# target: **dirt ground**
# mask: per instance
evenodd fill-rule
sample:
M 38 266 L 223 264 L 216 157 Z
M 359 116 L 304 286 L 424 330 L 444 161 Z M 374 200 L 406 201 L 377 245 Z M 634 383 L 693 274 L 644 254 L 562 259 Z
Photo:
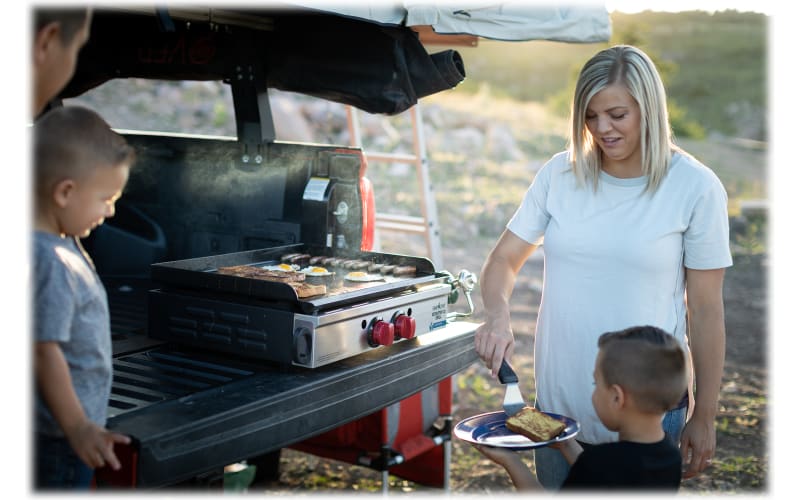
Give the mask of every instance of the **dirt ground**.
M 734 266 L 727 272 L 724 289 L 727 333 L 725 370 L 717 420 L 717 452 L 710 468 L 704 474 L 683 483 L 682 493 L 767 492 L 768 436 L 767 402 L 768 398 L 767 365 L 768 356 L 767 327 L 767 281 L 769 260 L 766 254 L 735 256 Z M 291 450 L 282 450 L 279 480 L 255 482 L 249 490 L 274 494 L 321 492 L 375 492 L 381 489 L 381 476 L 379 471 L 304 454 Z M 533 332 L 540 295 L 541 263 L 533 259 L 523 268 L 513 296 L 513 326 L 517 343 L 514 358 L 523 394 L 533 394 Z M 483 457 L 468 444 L 454 439 L 452 445 L 450 493 L 475 494 L 510 491 L 512 486 L 503 470 Z M 456 376 L 457 394 L 453 417 L 454 421 L 501 407 L 503 392 L 499 385 L 488 378 L 488 370 L 476 363 Z M 467 250 L 448 252 L 448 259 L 476 273 L 482 262 Z M 438 493 L 442 491 L 423 487 L 390 475 L 389 491 Z M 475 296 L 475 320 L 480 320 L 482 307 L 479 296 Z

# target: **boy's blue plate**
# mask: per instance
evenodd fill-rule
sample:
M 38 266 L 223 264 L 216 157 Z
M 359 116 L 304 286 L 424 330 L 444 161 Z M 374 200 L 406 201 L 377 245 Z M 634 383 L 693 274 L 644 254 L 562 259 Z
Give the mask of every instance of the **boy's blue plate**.
M 498 411 L 476 415 L 465 419 L 455 425 L 454 434 L 459 439 L 472 443 L 488 446 L 504 448 L 515 450 L 523 450 L 546 446 L 557 442 L 564 441 L 573 437 L 580 431 L 580 424 L 569 417 L 547 412 L 543 412 L 548 415 L 565 423 L 567 426 L 561 434 L 552 440 L 535 442 L 522 435 L 513 432 L 507 429 L 505 423 L 507 417 L 504 411 Z

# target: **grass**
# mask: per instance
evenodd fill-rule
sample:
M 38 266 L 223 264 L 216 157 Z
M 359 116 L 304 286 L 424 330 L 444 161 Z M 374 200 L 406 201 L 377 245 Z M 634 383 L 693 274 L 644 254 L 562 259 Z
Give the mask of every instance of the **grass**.
M 734 456 L 719 460 L 713 460 L 712 464 L 720 474 L 730 477 L 738 479 L 738 487 L 744 489 L 760 489 L 765 486 L 764 481 L 766 474 L 765 466 L 762 460 L 754 456 Z

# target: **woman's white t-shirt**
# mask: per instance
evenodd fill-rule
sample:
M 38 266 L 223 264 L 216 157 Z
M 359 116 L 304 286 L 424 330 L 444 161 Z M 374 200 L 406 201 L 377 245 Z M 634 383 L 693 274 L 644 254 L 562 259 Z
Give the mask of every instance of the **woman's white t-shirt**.
M 617 441 L 617 434 L 607 430 L 599 420 L 592 406 L 593 374 L 598 338 L 603 333 L 640 325 L 659 326 L 686 344 L 685 267 L 693 269 L 716 269 L 731 266 L 726 191 L 715 174 L 691 156 L 681 153 L 674 153 L 667 175 L 654 193 L 645 191 L 647 178 L 615 178 L 602 171 L 596 192 L 590 184 L 579 188 L 569 165 L 567 152 L 554 156 L 537 174 L 507 228 L 525 241 L 544 246 L 544 285 L 535 334 L 535 373 L 537 402 L 543 410 L 570 416 L 581 423 L 580 440 L 589 443 Z

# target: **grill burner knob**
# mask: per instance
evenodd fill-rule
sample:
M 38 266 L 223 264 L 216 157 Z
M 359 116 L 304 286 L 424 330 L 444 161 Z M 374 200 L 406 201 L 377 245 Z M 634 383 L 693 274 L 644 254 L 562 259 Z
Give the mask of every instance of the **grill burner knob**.
M 376 347 L 380 345 L 384 345 L 387 346 L 393 343 L 395 335 L 395 328 L 393 324 L 382 320 L 378 320 L 373 322 L 368 332 L 368 344 L 372 347 Z
M 414 318 L 401 313 L 400 315 L 396 316 L 394 320 L 395 331 L 399 338 L 410 339 L 415 337 L 416 323 Z

